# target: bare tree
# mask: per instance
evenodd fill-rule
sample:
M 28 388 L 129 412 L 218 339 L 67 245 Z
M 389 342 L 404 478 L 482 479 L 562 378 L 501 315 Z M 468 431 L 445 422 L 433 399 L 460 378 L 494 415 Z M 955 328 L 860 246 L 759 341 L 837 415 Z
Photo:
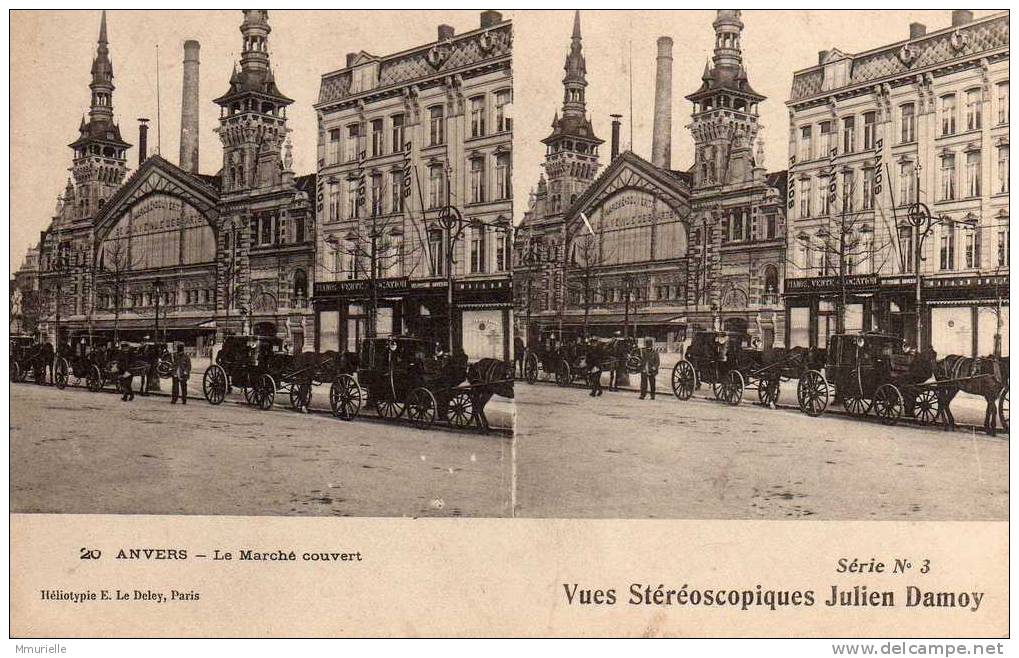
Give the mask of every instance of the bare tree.
M 137 268 L 141 264 L 139 259 L 132 256 L 127 238 L 116 238 L 104 241 L 100 247 L 101 252 L 97 269 L 97 278 L 102 286 L 109 294 L 114 313 L 114 341 L 119 343 L 119 319 L 123 304 L 128 281 L 132 270 Z
M 576 299 L 579 306 L 584 310 L 583 333 L 587 334 L 590 312 L 597 304 L 599 274 L 607 259 L 602 249 L 601 235 L 588 233 L 573 240 L 570 247 L 571 251 L 566 266 L 566 286 L 568 296 Z

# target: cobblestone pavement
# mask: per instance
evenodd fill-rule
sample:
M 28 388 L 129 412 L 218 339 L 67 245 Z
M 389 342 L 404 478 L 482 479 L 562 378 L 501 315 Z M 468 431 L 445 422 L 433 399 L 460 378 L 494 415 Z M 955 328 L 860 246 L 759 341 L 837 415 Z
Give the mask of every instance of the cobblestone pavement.
M 128 404 L 113 393 L 91 393 L 82 388 L 57 389 L 29 384 L 11 384 L 10 491 L 11 512 L 252 515 L 422 516 L 503 516 L 511 514 L 511 437 L 506 433 L 453 432 L 439 426 L 427 430 L 367 418 L 345 423 L 325 413 L 299 414 L 281 406 L 265 413 L 246 406 L 237 394 L 215 408 L 200 397 L 191 399 L 186 407 L 171 405 L 167 395 L 138 396 Z M 313 406 L 320 408 L 329 404 L 324 390 Z M 499 413 L 512 419 L 512 407 Z
M 991 438 L 979 432 L 949 432 L 914 426 L 889 426 L 830 413 L 814 419 L 792 409 L 767 409 L 747 399 L 737 408 L 699 397 L 683 402 L 666 393 L 652 400 L 639 400 L 634 391 L 607 392 L 594 399 L 583 389 L 518 383 L 516 390 L 517 516 L 624 518 L 898 520 L 1006 520 L 1008 516 L 1008 435 Z

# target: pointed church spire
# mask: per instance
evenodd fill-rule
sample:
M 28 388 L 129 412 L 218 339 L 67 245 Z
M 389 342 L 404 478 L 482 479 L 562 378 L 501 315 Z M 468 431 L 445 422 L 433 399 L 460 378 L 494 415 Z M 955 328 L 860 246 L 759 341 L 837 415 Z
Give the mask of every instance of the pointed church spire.
M 113 113 L 112 100 L 112 95 L 115 88 L 113 84 L 113 67 L 109 55 L 107 31 L 106 12 L 102 11 L 96 53 L 91 69 L 92 80 L 89 86 L 91 91 L 91 105 L 89 113 L 90 120 L 103 119 L 112 120 Z
M 575 11 L 573 31 L 572 38 L 577 40 L 581 39 L 581 31 L 580 16 L 579 9 Z
M 98 42 L 100 44 L 108 44 L 107 33 L 106 11 L 104 9 L 101 14 L 101 21 L 99 37 Z
M 586 108 L 584 96 L 587 84 L 586 77 L 586 62 L 582 52 L 582 40 L 579 9 L 575 13 L 569 54 L 567 55 L 564 66 L 565 74 L 563 81 L 564 91 L 563 116 L 578 116 L 582 118 L 586 115 Z

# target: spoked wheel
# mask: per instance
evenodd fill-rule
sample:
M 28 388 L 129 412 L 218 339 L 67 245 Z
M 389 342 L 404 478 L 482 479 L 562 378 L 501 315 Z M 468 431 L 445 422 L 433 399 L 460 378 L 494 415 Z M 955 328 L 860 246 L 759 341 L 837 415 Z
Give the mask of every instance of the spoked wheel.
M 561 387 L 569 386 L 572 382 L 572 370 L 569 363 L 563 359 L 557 367 L 555 375 L 556 384 Z
M 346 374 L 341 374 L 330 388 L 330 405 L 333 415 L 344 420 L 350 420 L 357 416 L 362 406 L 362 392 L 354 378 Z
M 815 417 L 820 415 L 826 410 L 830 399 L 828 383 L 823 374 L 815 370 L 809 370 L 800 377 L 797 389 L 797 400 L 801 411 L 809 416 Z
M 1000 423 L 1005 432 L 1009 432 L 1009 388 L 1005 387 L 999 396 L 998 403 L 998 411 Z
M 10 382 L 16 382 L 20 381 L 21 369 L 17 362 L 12 359 L 9 364 L 10 374 Z
M 228 386 L 227 376 L 224 369 L 221 366 L 213 364 L 205 372 L 203 378 L 203 393 L 207 401 L 213 405 L 219 405 L 224 401 Z
M 411 390 L 407 398 L 406 407 L 408 419 L 420 427 L 426 427 L 432 424 L 435 420 L 437 407 L 434 395 L 428 390 L 424 388 L 416 388 Z
M 687 400 L 692 396 L 697 384 L 697 375 L 696 370 L 691 363 L 685 360 L 678 361 L 672 371 L 671 383 L 673 392 L 676 397 L 681 400 Z
M 54 365 L 54 380 L 55 384 L 58 389 L 63 389 L 67 386 L 69 374 L 69 365 L 66 359 L 62 357 L 58 357 Z
M 884 384 L 878 388 L 875 394 L 873 402 L 873 408 L 876 414 L 885 425 L 895 425 L 903 414 L 904 404 L 903 398 L 898 388 L 893 384 Z
M 736 370 L 732 370 L 726 376 L 723 382 L 722 391 L 723 397 L 721 399 L 731 406 L 736 406 L 740 404 L 745 386 L 745 379 L 742 374 Z
M 293 384 L 290 389 L 290 402 L 292 409 L 299 411 L 310 410 L 310 406 L 312 397 L 312 388 L 310 382 L 299 382 Z
M 380 417 L 388 419 L 397 419 L 401 417 L 405 410 L 405 405 L 398 401 L 387 399 L 377 399 L 375 403 L 376 412 Z
M 864 416 L 868 414 L 873 405 L 872 401 L 859 397 L 847 395 L 843 397 L 843 405 L 846 411 L 852 415 L 857 416 Z
M 769 376 L 758 381 L 758 395 L 760 403 L 767 408 L 776 408 L 780 393 L 780 378 L 777 376 Z
M 255 388 L 253 387 L 246 386 L 242 388 L 243 393 L 246 403 L 250 404 L 254 404 L 254 400 Z
M 88 390 L 92 392 L 97 392 L 101 390 L 103 386 L 101 372 L 97 365 L 93 365 L 89 367 L 86 377 L 86 385 Z
M 931 389 L 926 389 L 919 392 L 913 404 L 912 414 L 914 418 L 925 425 L 929 425 L 935 423 L 940 412 L 940 401 L 936 391 Z
M 276 391 L 276 384 L 271 375 L 265 372 L 257 381 L 255 386 L 254 399 L 255 404 L 262 410 L 267 410 L 271 409 L 274 403 Z
M 533 384 L 537 382 L 539 366 L 537 356 L 533 354 L 529 354 L 525 357 L 524 366 L 524 375 L 525 381 L 529 384 Z
M 475 417 L 475 408 L 474 399 L 469 391 L 459 391 L 452 396 L 449 402 L 447 414 L 447 420 L 450 426 L 461 428 L 469 427 L 472 423 Z

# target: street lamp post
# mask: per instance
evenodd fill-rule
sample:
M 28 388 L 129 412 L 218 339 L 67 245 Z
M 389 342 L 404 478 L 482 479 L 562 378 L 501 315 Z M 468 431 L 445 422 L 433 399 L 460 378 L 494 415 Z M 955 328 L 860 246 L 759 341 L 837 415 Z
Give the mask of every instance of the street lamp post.
M 155 324 L 153 337 L 155 342 L 159 342 L 159 312 L 161 299 L 164 286 L 162 279 L 156 279 L 153 283 L 153 287 L 155 295 Z

